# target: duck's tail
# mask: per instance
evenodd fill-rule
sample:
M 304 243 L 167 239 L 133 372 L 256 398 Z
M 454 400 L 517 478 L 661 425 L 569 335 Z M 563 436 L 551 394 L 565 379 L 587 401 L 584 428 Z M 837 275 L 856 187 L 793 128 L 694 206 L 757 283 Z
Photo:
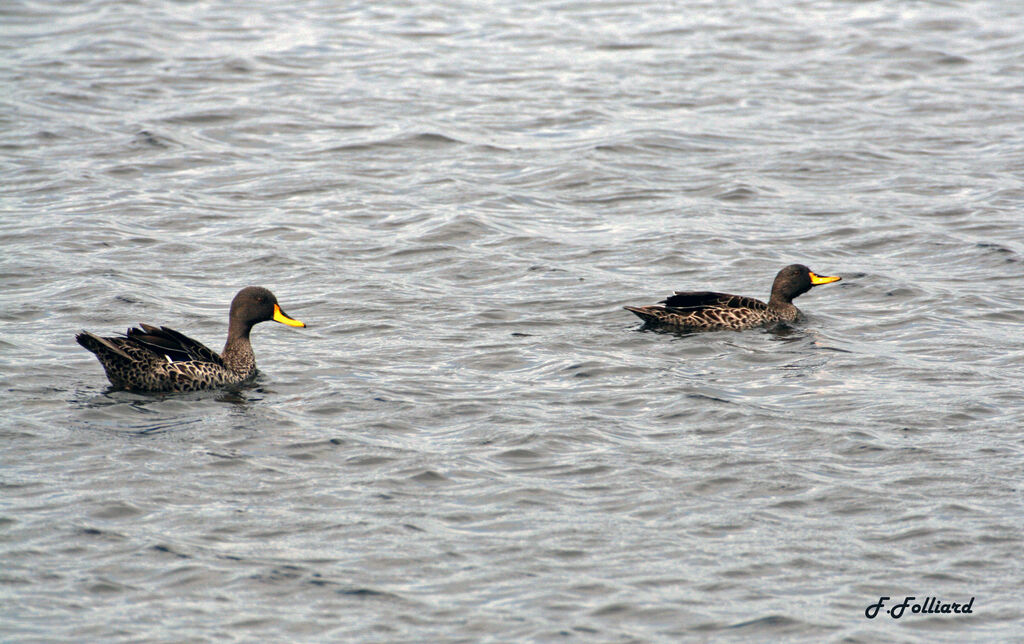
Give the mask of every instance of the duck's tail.
M 664 307 L 656 305 L 649 305 L 640 307 L 626 306 L 623 308 L 633 313 L 642 319 L 645 323 L 652 324 L 656 324 L 660 322 L 665 312 Z
M 83 330 L 76 337 L 76 341 L 82 346 L 99 357 L 112 354 L 130 361 L 133 359 L 128 354 L 109 339 L 100 337 L 90 332 Z

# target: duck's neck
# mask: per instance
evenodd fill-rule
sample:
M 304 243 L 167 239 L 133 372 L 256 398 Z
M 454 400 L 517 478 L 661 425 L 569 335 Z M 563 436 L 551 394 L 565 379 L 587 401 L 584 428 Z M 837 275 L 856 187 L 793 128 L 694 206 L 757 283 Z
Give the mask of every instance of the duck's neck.
M 768 303 L 769 310 L 774 312 L 778 319 L 789 321 L 796 321 L 801 315 L 799 309 L 793 304 L 791 298 L 778 297 L 773 294 Z
M 771 295 L 768 303 L 771 308 L 783 308 L 789 306 L 793 306 L 792 302 L 792 298 L 788 298 L 778 293 L 774 292 Z
M 769 308 L 781 313 L 794 314 L 798 313 L 797 307 L 792 303 L 792 299 L 775 293 L 773 293 L 770 298 L 768 304 Z
M 229 323 L 229 331 L 228 338 L 221 356 L 226 366 L 233 371 L 240 374 L 249 375 L 255 372 L 256 368 L 255 358 L 249 338 L 250 327 L 233 320 Z

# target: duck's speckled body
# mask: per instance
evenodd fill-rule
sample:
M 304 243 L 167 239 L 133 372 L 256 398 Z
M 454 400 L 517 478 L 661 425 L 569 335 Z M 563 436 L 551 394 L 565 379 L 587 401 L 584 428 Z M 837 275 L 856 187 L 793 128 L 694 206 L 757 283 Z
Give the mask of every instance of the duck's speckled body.
M 263 287 L 246 287 L 237 294 L 231 304 L 228 336 L 223 352 L 219 355 L 201 343 L 169 328 L 140 324 L 141 328 L 130 328 L 124 337 L 100 337 L 84 330 L 75 337 L 78 343 L 95 354 L 103 366 L 112 385 L 116 388 L 143 391 L 178 392 L 193 391 L 241 383 L 255 376 L 257 372 L 255 359 L 249 337 L 252 327 L 259 322 L 273 320 L 290 326 L 305 327 L 304 323 L 288 317 L 281 309 L 273 293 Z
M 839 281 L 841 277 L 825 277 L 816 275 L 805 266 L 796 264 L 783 268 L 776 276 L 768 303 L 749 297 L 706 291 L 677 292 L 659 304 L 635 307 L 629 306 L 623 307 L 639 316 L 646 324 L 670 326 L 688 330 L 741 330 L 781 322 L 794 322 L 801 316 L 801 311 L 791 302 L 794 298 L 810 290 L 813 286 Z

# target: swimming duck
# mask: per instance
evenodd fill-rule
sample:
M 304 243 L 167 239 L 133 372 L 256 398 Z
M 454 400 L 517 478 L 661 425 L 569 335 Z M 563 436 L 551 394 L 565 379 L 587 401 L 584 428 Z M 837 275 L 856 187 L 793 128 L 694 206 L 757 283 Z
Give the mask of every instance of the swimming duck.
M 305 327 L 304 323 L 291 318 L 284 313 L 272 292 L 265 288 L 249 286 L 236 293 L 230 307 L 228 337 L 223 351 L 219 355 L 199 342 L 169 328 L 140 324 L 141 328 L 129 328 L 124 337 L 100 337 L 84 330 L 75 337 L 78 343 L 95 354 L 103 366 L 112 385 L 116 388 L 145 391 L 174 392 L 194 391 L 241 383 L 255 376 L 257 372 L 254 355 L 249 337 L 252 327 L 259 322 L 273 320 L 294 327 Z
M 646 324 L 671 326 L 691 330 L 718 330 L 725 329 L 740 330 L 780 322 L 793 322 L 801 316 L 799 309 L 793 305 L 792 300 L 817 285 L 840 281 L 839 276 L 818 276 L 804 265 L 794 264 L 782 269 L 775 278 L 768 303 L 749 297 L 706 291 L 678 292 L 662 301 L 663 305 L 629 306 L 623 307 L 639 316 Z

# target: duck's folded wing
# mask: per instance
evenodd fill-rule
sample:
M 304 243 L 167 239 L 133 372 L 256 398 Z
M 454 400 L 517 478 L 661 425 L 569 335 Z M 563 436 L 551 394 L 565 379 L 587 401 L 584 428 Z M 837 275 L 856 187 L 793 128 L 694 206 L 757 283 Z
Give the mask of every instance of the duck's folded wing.
M 191 361 L 197 361 L 223 365 L 223 361 L 219 355 L 201 343 L 181 333 L 167 327 L 156 327 L 141 323 L 141 329 L 135 328 L 127 329 L 127 339 L 134 343 L 166 357 L 172 362 Z
M 693 310 L 705 308 L 748 309 L 757 311 L 767 309 L 767 305 L 763 302 L 754 298 L 723 293 L 704 291 L 680 291 L 660 302 L 668 308 L 683 310 Z

